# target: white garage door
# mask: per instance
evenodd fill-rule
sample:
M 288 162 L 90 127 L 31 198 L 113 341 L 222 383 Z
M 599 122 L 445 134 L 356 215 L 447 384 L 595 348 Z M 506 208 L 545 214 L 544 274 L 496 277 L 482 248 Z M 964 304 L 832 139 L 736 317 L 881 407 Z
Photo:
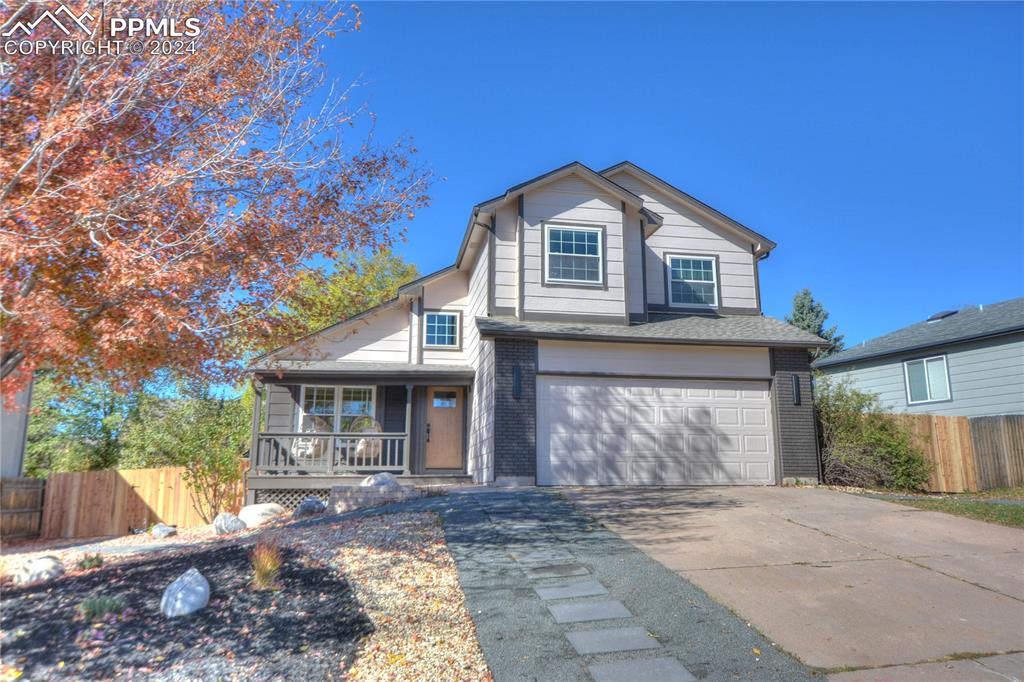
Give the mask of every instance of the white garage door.
M 768 383 L 763 381 L 649 380 L 537 376 L 538 483 L 544 485 L 632 485 L 773 484 L 775 478 L 774 453 Z

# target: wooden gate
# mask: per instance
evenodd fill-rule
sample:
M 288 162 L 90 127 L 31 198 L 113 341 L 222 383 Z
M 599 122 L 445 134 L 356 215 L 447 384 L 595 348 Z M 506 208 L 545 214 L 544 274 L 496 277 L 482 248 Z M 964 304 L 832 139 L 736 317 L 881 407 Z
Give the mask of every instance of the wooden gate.
M 35 538 L 39 535 L 41 526 L 45 481 L 34 478 L 2 478 L 0 482 L 0 537 L 6 540 Z

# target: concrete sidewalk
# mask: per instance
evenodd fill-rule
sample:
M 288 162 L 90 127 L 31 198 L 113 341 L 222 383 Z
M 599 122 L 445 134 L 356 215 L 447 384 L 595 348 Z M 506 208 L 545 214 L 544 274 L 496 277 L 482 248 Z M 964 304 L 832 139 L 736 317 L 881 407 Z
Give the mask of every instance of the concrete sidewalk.
M 822 489 L 734 488 L 689 489 L 592 489 L 567 492 L 578 507 L 667 567 L 697 584 L 810 666 L 835 673 L 835 680 L 998 679 L 1024 678 L 1024 600 L 1024 531 Z M 980 659 L 942 662 L 949 657 Z

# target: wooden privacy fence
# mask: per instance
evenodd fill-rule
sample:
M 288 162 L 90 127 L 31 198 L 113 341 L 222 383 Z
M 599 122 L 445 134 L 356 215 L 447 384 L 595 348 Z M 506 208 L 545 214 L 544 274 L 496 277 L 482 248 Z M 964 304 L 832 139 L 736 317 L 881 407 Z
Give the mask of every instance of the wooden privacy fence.
M 989 489 L 1024 485 L 1024 415 L 1012 415 L 989 417 L 973 417 L 899 414 L 893 417 L 912 434 L 914 442 L 934 466 L 927 486 L 931 492 L 970 492 Z
M 0 538 L 7 540 L 32 538 L 39 535 L 42 515 L 45 480 L 33 478 L 1 478 L 0 483 Z
M 183 478 L 184 467 L 168 467 L 155 469 L 111 470 L 54 474 L 47 480 L 41 536 L 45 538 L 73 538 L 129 534 L 134 528 L 146 528 L 158 522 L 185 528 L 205 524 L 195 507 L 193 493 Z M 236 512 L 244 501 L 244 485 L 240 480 L 234 502 L 227 507 Z
M 975 463 L 977 482 L 980 490 L 1024 485 L 1024 415 L 970 418 L 970 430 Z

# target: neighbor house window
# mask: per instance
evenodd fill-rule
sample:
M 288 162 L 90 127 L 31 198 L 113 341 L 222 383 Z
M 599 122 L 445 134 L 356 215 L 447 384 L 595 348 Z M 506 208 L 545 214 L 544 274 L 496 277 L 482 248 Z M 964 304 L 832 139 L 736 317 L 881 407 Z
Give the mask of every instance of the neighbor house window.
M 602 231 L 597 228 L 547 226 L 545 250 L 546 268 L 546 279 L 550 282 L 589 284 L 599 284 L 603 282 L 603 256 Z
M 428 347 L 443 348 L 459 348 L 459 317 L 458 313 L 433 312 L 426 314 L 424 345 Z
M 320 432 L 327 433 L 337 431 L 345 432 L 360 431 L 368 426 L 374 417 L 375 387 L 319 386 L 302 386 L 301 391 L 298 430 L 302 432 Z
M 944 355 L 935 357 L 909 361 L 904 363 L 907 398 L 909 404 L 948 400 L 950 396 L 950 390 L 946 358 Z
M 714 307 L 718 306 L 716 264 L 715 259 L 684 256 L 668 256 L 669 301 L 672 306 Z

